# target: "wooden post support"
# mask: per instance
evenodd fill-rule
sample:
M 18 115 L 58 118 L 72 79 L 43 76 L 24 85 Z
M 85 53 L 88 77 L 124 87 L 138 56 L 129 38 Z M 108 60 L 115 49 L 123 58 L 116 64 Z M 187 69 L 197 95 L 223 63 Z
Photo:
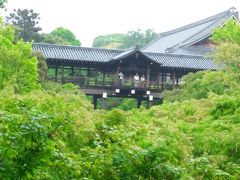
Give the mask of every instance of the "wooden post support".
M 157 76 L 157 89 L 159 89 L 160 83 L 160 73 L 158 71 Z
M 162 77 L 160 78 L 162 78 L 161 83 L 161 88 L 163 91 L 164 85 L 164 75 L 166 74 L 162 73 Z
M 103 81 L 102 85 L 105 86 L 105 78 L 106 74 L 104 70 L 103 73 Z
M 64 83 L 65 82 L 64 71 L 64 66 L 62 66 L 62 75 L 61 82 Z
M 96 111 L 97 107 L 97 101 L 98 97 L 94 95 L 93 98 L 93 102 L 94 108 Z
M 146 108 L 150 109 L 152 107 L 153 103 L 153 95 L 149 95 L 148 103 L 148 107 Z
M 57 82 L 58 78 L 58 67 L 55 67 L 55 72 L 54 81 Z
M 175 85 L 176 77 L 175 71 L 173 71 L 172 74 L 172 89 L 175 89 Z
M 102 109 L 106 109 L 106 105 L 107 93 L 105 92 L 103 92 L 102 99 Z
M 147 88 L 149 88 L 150 74 L 150 68 L 151 67 L 147 66 L 147 85 L 146 83 Z
M 88 66 L 87 71 L 87 86 L 89 86 L 89 81 L 90 77 L 89 79 L 90 74 L 90 70 Z
M 74 74 L 74 66 L 71 66 L 71 75 L 73 78 Z
M 80 86 L 82 81 L 81 76 L 81 67 L 78 67 L 78 72 L 77 77 L 78 75 L 78 81 L 77 81 Z
M 118 64 L 116 75 L 116 84 L 119 85 L 119 74 L 120 68 Z
M 142 101 L 141 97 L 140 99 L 139 97 L 137 100 L 137 108 L 140 108 Z

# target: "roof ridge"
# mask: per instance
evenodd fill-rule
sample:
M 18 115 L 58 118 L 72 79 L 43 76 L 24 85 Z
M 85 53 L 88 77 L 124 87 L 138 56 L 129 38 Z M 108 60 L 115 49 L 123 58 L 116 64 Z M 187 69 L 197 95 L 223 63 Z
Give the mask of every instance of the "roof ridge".
M 208 34 L 201 38 L 199 39 L 201 40 L 195 40 L 194 42 L 186 43 L 188 41 L 194 37 L 197 35 L 195 34 L 199 34 L 199 32 L 203 32 L 207 30 L 210 27 L 218 23 L 218 21 L 224 18 L 225 21 L 231 19 L 229 18 L 235 17 L 235 14 L 230 12 L 229 9 L 225 14 L 225 15 L 218 18 L 212 23 L 203 29 L 198 31 L 198 32 L 191 36 L 180 43 L 174 47 L 173 48 L 177 47 L 181 47 L 188 46 L 192 44 L 196 43 L 209 36 L 213 33 L 212 32 L 208 33 Z M 221 26 L 222 24 L 218 25 L 214 28 L 217 28 Z
M 182 47 L 183 44 L 191 39 L 197 35 L 195 34 L 199 34 L 199 32 L 205 31 L 205 30 L 215 24 L 216 24 L 216 22 L 222 18 L 224 17 L 221 17 L 223 16 L 219 17 L 212 23 L 205 27 L 205 28 L 198 31 L 186 39 L 179 43 L 167 49 L 173 49 L 178 47 Z
M 192 23 L 188 24 L 172 30 L 161 33 L 161 34 L 166 35 L 168 35 L 181 31 L 192 28 L 193 27 L 198 26 L 205 23 L 218 19 L 219 19 L 225 16 L 227 12 L 228 14 L 229 10 L 226 11 L 222 12 L 206 18 L 202 19 Z
M 209 17 L 205 18 L 195 22 L 182 26 L 178 28 L 173 29 L 168 31 L 163 32 L 159 34 L 158 38 L 157 38 L 146 45 L 142 48 L 142 50 L 146 49 L 148 47 L 152 44 L 159 40 L 161 38 L 165 36 L 167 36 L 184 30 L 189 29 L 195 26 L 202 25 L 200 24 L 206 23 L 210 21 L 212 21 L 216 19 L 219 19 L 226 15 L 226 13 L 228 13 L 231 11 L 227 10 Z
M 173 54 L 163 53 L 149 52 L 145 52 L 145 54 L 147 54 L 151 55 L 149 54 L 156 55 L 170 56 L 181 57 L 187 57 L 198 58 L 209 59 L 205 57 L 200 55 L 193 55 L 179 54 Z
M 120 52 L 124 52 L 124 50 L 122 49 L 112 49 L 102 48 L 90 47 L 86 47 L 71 45 L 62 45 L 58 44 L 42 43 L 33 43 L 33 47 L 35 45 L 45 46 L 56 47 L 65 47 L 69 48 L 84 49 L 96 50 L 105 51 L 111 51 Z

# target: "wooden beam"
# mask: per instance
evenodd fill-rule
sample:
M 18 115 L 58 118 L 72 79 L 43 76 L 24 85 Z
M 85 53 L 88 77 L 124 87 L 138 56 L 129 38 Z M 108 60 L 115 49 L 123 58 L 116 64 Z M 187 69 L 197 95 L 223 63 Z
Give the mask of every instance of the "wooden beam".
M 116 84 L 119 85 L 119 74 L 120 68 L 118 64 L 116 75 Z
M 176 74 L 174 70 L 172 73 L 172 89 L 176 89 L 175 88 Z
M 151 67 L 147 66 L 147 82 L 146 87 L 149 88 L 150 74 L 150 68 Z
M 87 71 L 87 86 L 89 86 L 89 81 L 90 77 L 89 79 L 90 73 L 90 68 L 88 66 Z
M 93 102 L 94 108 L 96 111 L 97 107 L 97 101 L 98 97 L 94 95 L 93 98 Z
M 58 67 L 55 67 L 55 72 L 54 81 L 57 82 L 58 78 Z
M 137 101 L 137 108 L 141 108 L 140 107 L 142 103 L 142 99 L 140 98 L 138 98 Z
M 160 81 L 160 72 L 158 72 L 157 75 L 157 89 L 159 89 Z
M 74 74 L 74 66 L 71 66 L 71 75 L 73 78 Z
M 103 84 L 101 85 L 105 86 L 105 79 L 106 73 L 107 72 L 103 71 Z
M 62 66 L 62 75 L 61 82 L 64 83 L 65 82 L 64 71 L 64 66 Z
M 162 91 L 164 87 L 164 77 L 165 73 L 162 72 L 162 77 L 160 78 L 162 78 L 161 82 L 162 80 L 161 84 L 162 82 L 161 87 Z

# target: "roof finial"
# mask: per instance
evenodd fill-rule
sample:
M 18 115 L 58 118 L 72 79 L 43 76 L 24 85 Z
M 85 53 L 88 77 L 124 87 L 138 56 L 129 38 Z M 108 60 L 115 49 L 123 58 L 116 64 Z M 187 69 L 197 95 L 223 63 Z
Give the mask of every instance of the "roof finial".
M 229 11 L 232 13 L 236 13 L 237 11 L 238 10 L 234 7 L 230 7 L 232 8 L 229 8 Z

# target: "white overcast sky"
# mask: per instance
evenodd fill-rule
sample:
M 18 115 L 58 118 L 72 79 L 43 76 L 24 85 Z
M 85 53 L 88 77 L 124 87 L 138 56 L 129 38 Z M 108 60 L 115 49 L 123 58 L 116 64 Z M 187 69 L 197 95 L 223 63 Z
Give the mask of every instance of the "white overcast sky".
M 9 13 L 14 9 L 20 8 L 33 9 L 41 15 L 40 25 L 43 29 L 43 32 L 47 33 L 58 27 L 64 27 L 70 29 L 82 43 L 82 46 L 91 46 L 95 36 L 114 33 L 125 33 L 129 30 L 136 30 L 137 28 L 144 29 L 150 28 L 159 33 L 165 31 L 199 20 L 226 10 L 234 6 L 240 12 L 240 0 L 8 0 L 7 8 Z

